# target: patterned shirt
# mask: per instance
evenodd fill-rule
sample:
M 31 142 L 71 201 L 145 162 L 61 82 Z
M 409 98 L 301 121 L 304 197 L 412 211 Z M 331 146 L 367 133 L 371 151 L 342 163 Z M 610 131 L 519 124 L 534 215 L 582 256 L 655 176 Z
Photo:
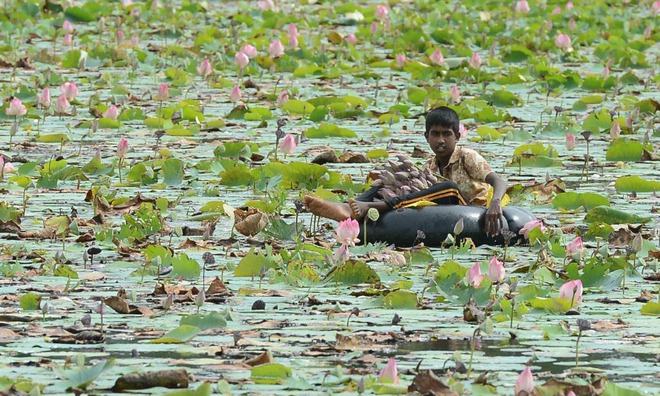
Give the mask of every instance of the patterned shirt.
M 474 150 L 457 146 L 444 169 L 440 171 L 435 156 L 430 159 L 425 163 L 423 168 L 427 168 L 442 179 L 450 180 L 456 183 L 463 194 L 469 200 L 472 205 L 486 206 L 487 202 L 487 194 L 491 186 L 485 182 L 486 176 L 493 171 L 484 158 Z

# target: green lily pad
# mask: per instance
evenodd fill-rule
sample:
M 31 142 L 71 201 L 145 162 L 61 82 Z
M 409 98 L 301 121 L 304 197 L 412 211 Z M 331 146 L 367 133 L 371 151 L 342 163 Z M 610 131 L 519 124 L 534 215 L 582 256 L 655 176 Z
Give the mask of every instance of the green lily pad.
M 201 332 L 201 329 L 195 326 L 187 325 L 180 325 L 180 326 L 168 332 L 161 337 L 153 340 L 149 341 L 149 343 L 156 344 L 178 344 L 185 343 L 191 340 L 198 334 Z
M 607 224 L 636 224 L 649 222 L 651 218 L 623 211 L 607 206 L 600 206 L 590 209 L 584 220 L 588 223 L 599 222 Z
M 644 179 L 638 176 L 624 176 L 619 178 L 615 182 L 615 187 L 618 192 L 653 192 L 660 191 L 660 181 L 648 180 Z

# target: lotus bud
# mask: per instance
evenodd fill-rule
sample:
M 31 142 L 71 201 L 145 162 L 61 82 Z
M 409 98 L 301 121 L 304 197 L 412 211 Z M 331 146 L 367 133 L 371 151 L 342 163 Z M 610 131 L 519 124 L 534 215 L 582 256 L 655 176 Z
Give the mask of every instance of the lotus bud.
M 454 227 L 453 232 L 454 235 L 456 236 L 460 235 L 463 231 L 464 227 L 464 219 L 462 216 L 457 222 Z

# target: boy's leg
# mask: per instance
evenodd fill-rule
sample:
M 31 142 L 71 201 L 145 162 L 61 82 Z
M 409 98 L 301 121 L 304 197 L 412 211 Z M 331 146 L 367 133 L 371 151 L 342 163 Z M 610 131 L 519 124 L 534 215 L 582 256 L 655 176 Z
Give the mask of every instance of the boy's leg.
M 455 182 L 450 181 L 443 181 L 423 190 L 409 194 L 403 197 L 398 197 L 388 200 L 387 202 L 392 208 L 396 209 L 401 208 L 419 201 L 428 201 L 433 202 L 439 205 L 468 205 L 469 201 L 464 197 Z

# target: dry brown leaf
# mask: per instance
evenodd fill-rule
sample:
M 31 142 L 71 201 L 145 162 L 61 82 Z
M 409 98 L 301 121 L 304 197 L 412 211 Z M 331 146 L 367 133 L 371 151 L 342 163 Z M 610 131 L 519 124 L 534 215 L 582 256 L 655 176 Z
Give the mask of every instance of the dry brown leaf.
M 5 222 L 0 221 L 0 232 L 7 233 L 17 233 L 21 232 L 21 229 L 20 224 L 12 220 Z
M 247 360 L 244 363 L 247 365 L 252 367 L 263 364 L 272 363 L 273 361 L 271 353 L 268 351 L 264 351 L 263 353 L 257 356 Z
M 253 208 L 249 208 L 246 210 L 238 208 L 234 210 L 234 228 L 243 235 L 248 236 L 254 236 L 263 230 L 268 223 L 268 217 L 265 213 Z
M 439 378 L 429 370 L 428 371 L 418 374 L 415 377 L 412 384 L 408 388 L 408 392 L 414 392 L 416 391 L 424 395 L 431 395 L 435 396 L 438 395 L 457 396 L 460 394 L 450 389 L 440 378 Z
M 189 378 L 186 369 L 177 369 L 175 370 L 166 370 L 127 374 L 117 379 L 112 389 L 115 392 L 122 392 L 126 390 L 135 390 L 152 388 L 156 387 L 173 388 L 187 388 L 189 385 Z
M 208 295 L 221 294 L 231 294 L 227 288 L 223 281 L 216 276 L 211 282 L 208 287 L 207 291 L 205 292 L 208 297 Z
M 357 153 L 349 151 L 347 151 L 342 154 L 339 158 L 339 162 L 342 163 L 368 163 L 370 162 L 366 155 L 362 153 Z
M 213 244 L 211 242 L 205 241 L 194 241 L 188 238 L 178 246 L 178 249 L 205 249 L 212 248 Z

